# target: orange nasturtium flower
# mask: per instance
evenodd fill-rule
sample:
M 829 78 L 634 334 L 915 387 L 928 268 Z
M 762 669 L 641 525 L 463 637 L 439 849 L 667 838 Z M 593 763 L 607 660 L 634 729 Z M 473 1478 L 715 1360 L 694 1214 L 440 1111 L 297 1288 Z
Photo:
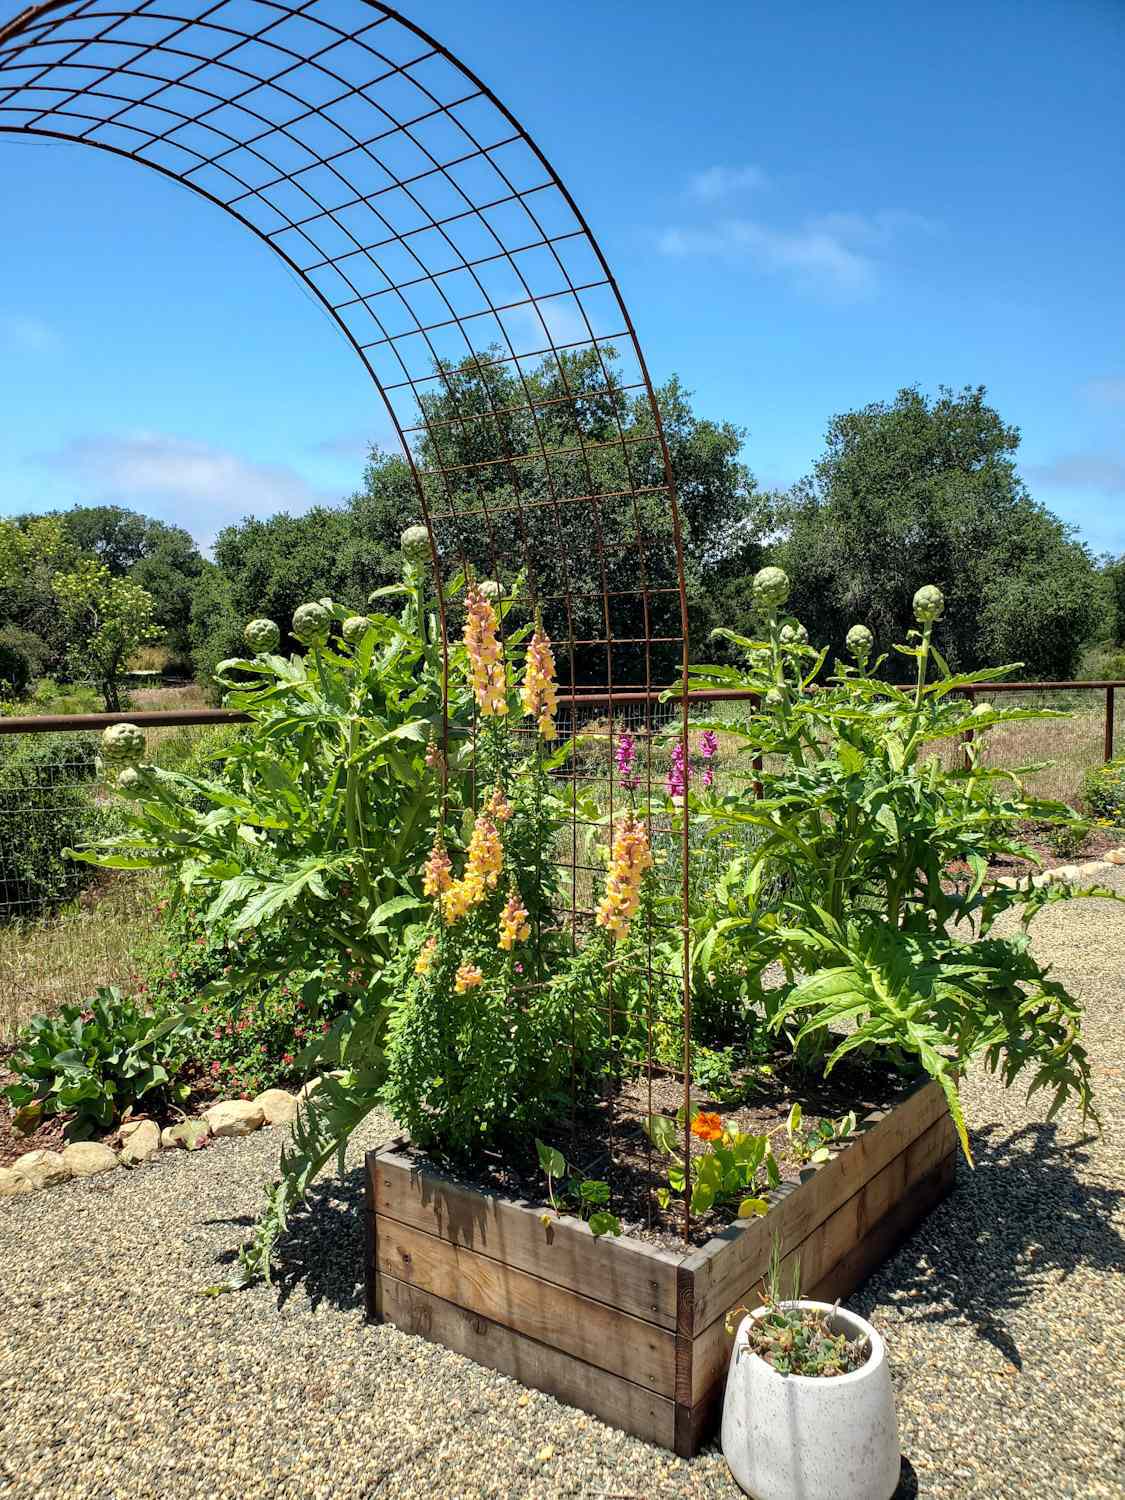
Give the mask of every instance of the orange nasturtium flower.
M 480 985 L 483 980 L 483 973 L 477 965 L 462 963 L 456 972 L 454 988 L 457 993 L 463 993 Z
M 699 1112 L 694 1118 L 691 1125 L 691 1133 L 703 1141 L 715 1141 L 721 1139 L 723 1132 L 723 1126 L 721 1116 L 715 1112 Z

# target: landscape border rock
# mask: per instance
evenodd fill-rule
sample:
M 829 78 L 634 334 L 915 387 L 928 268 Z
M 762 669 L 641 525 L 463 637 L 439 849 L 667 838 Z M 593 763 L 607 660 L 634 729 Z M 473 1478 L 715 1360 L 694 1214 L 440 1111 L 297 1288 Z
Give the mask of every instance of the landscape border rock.
M 199 1117 L 184 1119 L 161 1130 L 155 1121 L 145 1118 L 127 1121 L 119 1128 L 120 1152 L 101 1141 L 70 1142 L 61 1152 L 33 1149 L 7 1167 L 0 1167 L 0 1198 L 27 1194 L 74 1179 L 93 1177 L 122 1166 L 133 1168 L 157 1157 L 163 1148 L 197 1150 L 210 1136 L 239 1137 L 250 1134 L 267 1125 L 288 1124 L 295 1119 L 299 1106 L 323 1081 L 317 1076 L 296 1094 L 280 1089 L 267 1089 L 253 1100 L 237 1099 L 220 1101 L 208 1107 Z

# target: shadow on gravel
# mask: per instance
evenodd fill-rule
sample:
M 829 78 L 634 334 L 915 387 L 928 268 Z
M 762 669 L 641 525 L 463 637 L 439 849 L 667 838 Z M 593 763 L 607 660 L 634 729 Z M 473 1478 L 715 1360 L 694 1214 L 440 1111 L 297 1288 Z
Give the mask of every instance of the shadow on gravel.
M 304 1205 L 295 1210 L 274 1250 L 272 1281 L 279 1309 L 301 1288 L 314 1311 L 323 1301 L 344 1311 L 364 1306 L 363 1249 L 363 1166 L 347 1172 L 343 1178 L 325 1176 L 311 1188 Z M 223 1223 L 246 1233 L 216 1256 L 216 1265 L 232 1267 L 257 1220 L 248 1214 L 204 1222 Z
M 1125 1272 L 1125 1241 L 1112 1222 L 1125 1192 L 1079 1175 L 1089 1164 L 1090 1136 L 1078 1141 L 1061 1141 L 1055 1123 L 1032 1122 L 1006 1134 L 996 1124 L 972 1133 L 976 1170 L 959 1161 L 956 1192 L 931 1215 L 894 1258 L 848 1301 L 865 1316 L 881 1301 L 892 1301 L 903 1318 L 933 1323 L 966 1322 L 1017 1368 L 1023 1368 L 1020 1351 L 1006 1318 L 1033 1300 L 1046 1281 L 1085 1267 L 1101 1272 Z

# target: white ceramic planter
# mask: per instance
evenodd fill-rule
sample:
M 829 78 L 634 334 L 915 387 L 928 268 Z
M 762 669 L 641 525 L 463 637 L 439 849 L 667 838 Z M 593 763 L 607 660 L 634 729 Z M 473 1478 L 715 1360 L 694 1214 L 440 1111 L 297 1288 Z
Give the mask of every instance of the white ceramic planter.
M 900 1477 L 900 1451 L 892 1388 L 884 1342 L 872 1326 L 854 1313 L 821 1302 L 783 1303 L 827 1312 L 834 1331 L 845 1331 L 850 1339 L 866 1334 L 871 1352 L 862 1368 L 834 1378 L 782 1375 L 748 1348 L 747 1325 L 768 1311 L 761 1307 L 742 1320 L 737 1332 L 728 1373 L 722 1424 L 722 1450 L 739 1485 L 756 1500 L 891 1500 Z

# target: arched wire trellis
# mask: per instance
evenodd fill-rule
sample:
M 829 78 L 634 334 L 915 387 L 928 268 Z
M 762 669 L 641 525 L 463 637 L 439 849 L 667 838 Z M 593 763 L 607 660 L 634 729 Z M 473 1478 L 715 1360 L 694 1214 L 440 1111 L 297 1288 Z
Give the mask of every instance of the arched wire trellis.
M 456 562 L 479 576 L 510 580 L 519 572 L 555 643 L 569 729 L 598 709 L 607 726 L 609 755 L 597 760 L 606 812 L 622 805 L 612 751 L 619 710 L 642 703 L 640 727 L 651 732 L 653 688 L 686 682 L 687 622 L 682 545 L 669 454 L 653 389 L 632 324 L 606 260 L 570 195 L 531 138 L 489 89 L 432 37 L 385 5 L 349 0 L 44 0 L 0 27 L 0 131 L 81 143 L 150 166 L 230 213 L 280 256 L 331 316 L 371 375 L 401 439 L 431 539 L 444 647 L 458 623 L 449 619 L 441 579 Z M 569 836 L 569 920 L 576 938 L 591 915 L 592 838 L 576 814 Z M 687 961 L 687 829 L 672 859 L 682 884 L 685 1103 L 690 1117 L 690 996 Z M 665 981 L 649 936 L 645 979 Z M 686 691 L 679 706 L 686 751 Z

